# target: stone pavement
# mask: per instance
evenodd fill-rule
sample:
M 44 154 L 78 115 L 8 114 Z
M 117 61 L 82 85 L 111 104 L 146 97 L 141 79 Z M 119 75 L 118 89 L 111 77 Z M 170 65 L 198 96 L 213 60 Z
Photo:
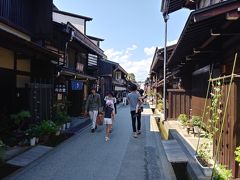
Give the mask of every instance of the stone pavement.
M 161 142 L 161 138 L 159 133 L 150 129 L 154 125 L 150 125 L 155 121 L 151 121 L 149 116 L 150 110 L 146 109 L 142 117 L 142 134 L 136 139 L 132 137 L 130 114 L 128 106 L 119 108 L 113 130 L 112 136 L 110 142 L 105 142 L 105 131 L 104 127 L 99 127 L 95 133 L 90 133 L 90 128 L 88 127 L 57 147 L 49 153 L 25 168 L 8 177 L 7 179 L 32 180 L 46 180 L 55 179 L 59 180 L 63 179 L 84 180 L 160 180 L 176 179 L 172 167 L 168 162 Z

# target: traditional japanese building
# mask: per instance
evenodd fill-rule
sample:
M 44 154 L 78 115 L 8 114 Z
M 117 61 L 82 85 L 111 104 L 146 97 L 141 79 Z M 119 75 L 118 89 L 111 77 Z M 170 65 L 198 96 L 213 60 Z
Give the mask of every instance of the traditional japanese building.
M 127 82 L 126 78 L 127 76 L 127 72 L 117 63 L 112 61 L 106 60 L 100 60 L 99 63 L 99 69 L 101 78 L 100 91 L 103 96 L 103 97 L 107 95 L 108 92 L 114 92 L 114 93 L 116 97 L 119 102 L 122 101 L 122 92 L 126 91 L 127 89 Z
M 169 110 L 176 112 L 176 108 L 182 107 L 186 109 L 188 105 L 181 102 L 181 97 L 190 96 L 190 106 L 192 110 L 192 115 L 198 115 L 202 116 L 205 104 L 205 100 L 211 101 L 209 94 L 206 93 L 211 91 L 211 86 L 208 92 L 209 81 L 214 82 L 218 81 L 221 85 L 221 99 L 222 103 L 221 108 L 227 110 L 219 121 L 217 127 L 220 128 L 223 124 L 223 131 L 218 134 L 214 139 L 214 150 L 216 150 L 219 143 L 217 137 L 221 136 L 221 144 L 217 158 L 217 162 L 226 165 L 232 172 L 234 177 L 240 177 L 240 170 L 238 164 L 235 160 L 234 151 L 240 144 L 239 123 L 239 102 L 240 93 L 239 78 L 240 68 L 239 60 L 240 48 L 240 36 L 239 32 L 240 26 L 240 10 L 239 12 L 240 2 L 237 0 L 231 0 L 225 1 L 217 0 L 213 1 L 207 0 L 191 1 L 185 0 L 181 1 L 173 0 L 164 0 L 162 4 L 162 9 L 163 13 L 168 14 L 184 7 L 194 10 L 190 14 L 183 30 L 176 46 L 172 54 L 168 60 L 168 69 L 173 69 L 178 66 L 180 67 L 178 75 L 181 79 L 182 83 L 183 94 L 176 97 L 175 100 L 171 100 L 171 96 L 168 94 L 169 106 Z M 235 74 L 233 80 L 231 81 L 232 74 Z M 227 99 L 228 91 L 230 96 Z M 179 114 L 176 114 L 172 117 L 175 117 Z
M 103 50 L 99 48 L 100 42 L 104 40 L 102 39 L 86 35 L 86 22 L 92 20 L 92 18 L 58 10 L 59 9 L 54 8 L 53 13 L 53 25 L 54 33 L 52 41 L 48 41 L 47 44 L 48 49 L 58 54 L 62 57 L 57 66 L 55 74 L 56 74 L 55 83 L 55 96 L 56 102 L 67 102 L 69 105 L 68 111 L 71 116 L 77 116 L 81 115 L 84 111 L 85 101 L 88 95 L 89 91 L 89 87 L 98 85 L 99 81 L 98 61 L 104 57 L 105 57 Z
M 39 1 L 21 0 L 17 1 L 11 0 L 6 1 L 2 0 L 0 2 L 0 74 L 1 78 L 0 111 L 1 115 L 7 115 L 18 112 L 21 110 L 30 110 L 34 116 L 33 120 L 47 119 L 51 118 L 52 95 L 53 83 L 54 65 L 58 60 L 60 56 L 56 53 L 52 52 L 45 48 L 43 42 L 47 40 L 51 39 L 53 33 L 52 18 L 52 0 L 47 0 Z

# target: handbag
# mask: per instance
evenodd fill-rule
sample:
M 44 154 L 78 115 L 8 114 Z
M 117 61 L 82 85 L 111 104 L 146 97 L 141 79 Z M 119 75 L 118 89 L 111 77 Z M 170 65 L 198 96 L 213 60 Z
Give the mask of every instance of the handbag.
M 102 112 L 100 112 L 97 117 L 96 121 L 97 125 L 101 125 L 99 126 L 103 125 L 104 116 Z

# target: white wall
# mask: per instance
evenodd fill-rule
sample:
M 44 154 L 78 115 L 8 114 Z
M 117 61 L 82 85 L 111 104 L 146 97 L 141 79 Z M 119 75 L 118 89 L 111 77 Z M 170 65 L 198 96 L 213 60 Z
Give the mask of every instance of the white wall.
M 65 23 L 69 22 L 75 26 L 78 30 L 84 34 L 85 34 L 84 29 L 85 29 L 84 25 L 85 27 L 85 20 L 83 19 L 70 16 L 61 14 L 59 13 L 53 12 L 53 21 L 60 23 L 64 23 L 67 24 Z

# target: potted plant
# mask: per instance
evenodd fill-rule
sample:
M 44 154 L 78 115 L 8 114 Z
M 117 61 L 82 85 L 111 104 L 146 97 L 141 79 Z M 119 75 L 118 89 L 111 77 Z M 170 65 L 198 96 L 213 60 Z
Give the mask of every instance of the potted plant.
M 186 129 L 188 134 L 190 133 L 190 129 L 191 131 L 193 124 L 192 126 L 192 121 L 188 120 L 186 124 Z
M 235 152 L 235 160 L 238 164 L 239 163 L 240 166 L 240 146 L 238 146 L 235 151 L 234 154 Z
M 56 124 L 56 125 L 60 126 L 63 131 L 66 129 L 66 126 L 70 127 L 70 117 L 67 113 L 66 111 L 62 110 L 57 110 L 55 114 L 54 121 Z
M 55 134 L 57 130 L 57 126 L 56 125 L 53 121 L 46 120 L 42 121 L 39 125 L 39 129 L 41 136 L 42 139 L 45 144 L 48 140 L 50 136 L 50 135 Z
M 216 180 L 228 180 L 232 178 L 232 171 L 226 168 L 226 166 L 219 164 L 217 164 L 213 171 L 213 179 Z
M 201 117 L 197 116 L 192 116 L 192 122 L 194 134 L 194 137 L 196 133 L 197 135 L 199 132 L 199 128 L 201 128 Z
M 28 111 L 23 110 L 21 111 L 20 112 L 16 114 L 12 114 L 11 117 L 11 119 L 13 119 L 15 124 L 18 126 L 18 131 L 19 131 L 21 130 L 23 126 L 26 122 L 31 116 L 30 112 Z
M 36 142 L 36 131 L 35 130 L 36 126 L 32 126 L 28 129 L 27 129 L 25 134 L 28 136 L 30 140 L 30 144 L 31 146 L 35 146 Z
M 187 115 L 185 114 L 180 114 L 178 117 L 178 119 L 180 122 L 183 128 L 184 127 L 187 125 L 188 119 Z

